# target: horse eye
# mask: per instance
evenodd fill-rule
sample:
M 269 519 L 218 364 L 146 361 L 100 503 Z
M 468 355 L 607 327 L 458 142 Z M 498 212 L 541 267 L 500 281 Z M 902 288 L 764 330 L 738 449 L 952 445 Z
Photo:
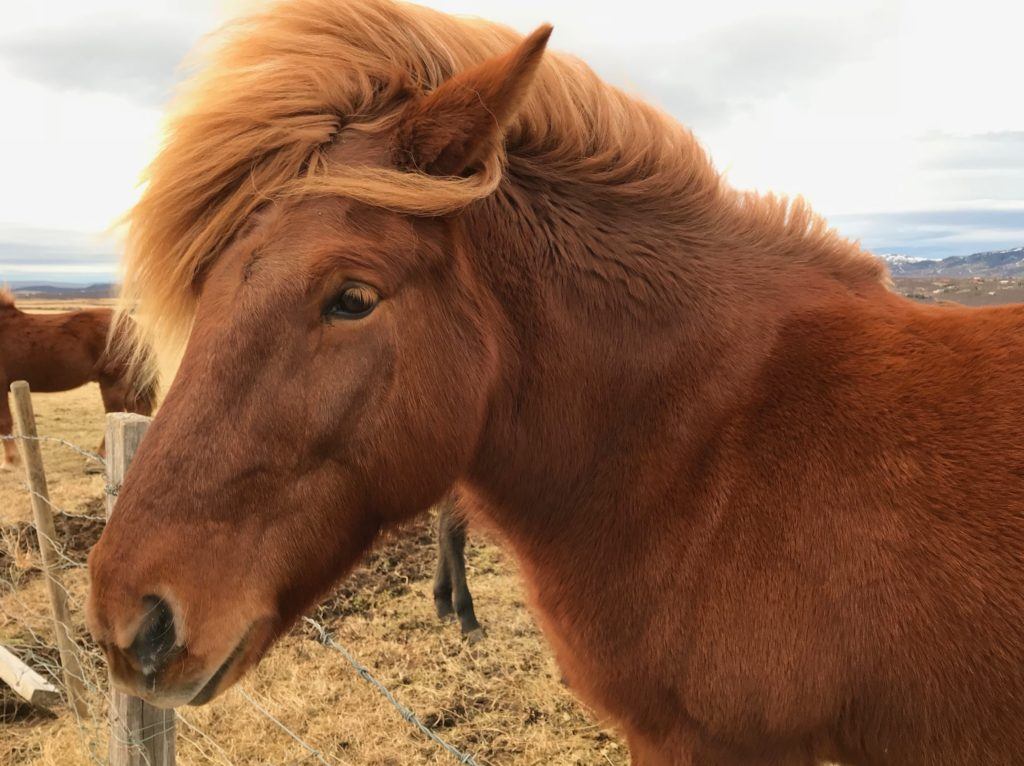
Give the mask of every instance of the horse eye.
M 373 288 L 363 284 L 348 284 L 342 288 L 341 292 L 332 300 L 328 304 L 324 311 L 325 318 L 358 319 L 366 316 L 373 311 L 379 301 L 379 296 Z

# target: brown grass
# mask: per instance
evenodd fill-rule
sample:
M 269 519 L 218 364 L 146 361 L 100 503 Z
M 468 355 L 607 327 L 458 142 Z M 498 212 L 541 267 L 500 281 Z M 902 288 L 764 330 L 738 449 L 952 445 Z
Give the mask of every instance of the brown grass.
M 454 745 L 471 752 L 480 764 L 626 764 L 626 747 L 611 733 L 601 728 L 561 685 L 559 673 L 525 605 L 513 562 L 495 545 L 471 534 L 468 558 L 470 582 L 487 639 L 470 649 L 452 624 L 441 625 L 434 615 L 430 591 L 434 564 L 433 519 L 424 519 L 384 544 L 313 615 L 408 707 Z M 456 760 L 413 730 L 377 692 L 357 677 L 341 655 L 313 641 L 313 631 L 302 625 L 293 630 L 240 685 L 250 696 L 334 764 L 451 764 Z M 81 645 L 88 650 L 94 720 L 77 725 L 69 708 L 61 705 L 52 716 L 30 710 L 0 690 L 0 765 L 91 764 L 106 753 L 104 678 L 81 625 L 86 579 L 85 569 L 73 565 L 65 571 Z M 0 642 L 44 665 L 55 661 L 44 583 L 36 570 L 29 501 L 19 473 L 0 473 Z M 179 722 L 178 763 L 307 764 L 318 761 L 266 718 L 236 689 L 210 705 L 181 711 L 191 728 Z M 97 446 L 104 423 L 98 388 L 89 386 L 71 392 L 34 396 L 40 433 L 62 436 L 91 450 Z M 102 515 L 103 477 L 85 474 L 86 460 L 62 446 L 43 445 L 53 502 L 73 515 Z M 80 562 L 99 528 L 82 519 L 57 519 L 70 559 Z
M 970 306 L 990 306 L 1024 302 L 1024 278 L 1006 278 L 920 277 L 896 277 L 894 281 L 895 287 L 901 294 L 923 302 L 952 302 Z

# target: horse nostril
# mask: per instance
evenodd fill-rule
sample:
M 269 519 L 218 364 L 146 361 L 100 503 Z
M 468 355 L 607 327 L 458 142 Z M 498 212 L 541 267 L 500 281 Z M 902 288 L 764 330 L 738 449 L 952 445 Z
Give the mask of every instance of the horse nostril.
M 170 609 L 163 600 L 155 596 L 144 596 L 143 603 L 146 611 L 138 632 L 129 648 L 129 652 L 137 661 L 141 673 L 147 677 L 154 677 L 175 653 L 176 643 L 173 615 Z

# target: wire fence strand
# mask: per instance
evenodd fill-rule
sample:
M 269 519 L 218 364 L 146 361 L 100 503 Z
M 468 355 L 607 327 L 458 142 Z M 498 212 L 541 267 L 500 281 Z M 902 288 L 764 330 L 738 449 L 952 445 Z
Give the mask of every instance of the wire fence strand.
M 28 440 L 46 443 L 55 443 L 66 447 L 86 458 L 102 466 L 106 464 L 105 459 L 97 453 L 79 446 L 63 438 L 46 435 L 31 436 L 18 434 L 8 434 L 4 435 L 0 435 L 0 441 L 9 441 Z
M 307 743 L 298 735 L 256 701 L 245 689 L 238 687 L 238 693 L 253 707 L 260 713 L 271 721 L 281 730 L 307 751 L 321 763 L 327 766 L 331 766 L 324 758 L 322 752 Z
M 304 622 L 312 627 L 318 634 L 320 643 L 340 653 L 361 678 L 376 688 L 404 719 L 437 744 L 446 750 L 457 759 L 459 763 L 469 766 L 479 766 L 472 755 L 461 751 L 443 739 L 425 724 L 421 722 L 412 711 L 397 700 L 389 689 L 374 677 L 346 648 L 336 641 L 323 625 L 308 617 L 303 617 Z

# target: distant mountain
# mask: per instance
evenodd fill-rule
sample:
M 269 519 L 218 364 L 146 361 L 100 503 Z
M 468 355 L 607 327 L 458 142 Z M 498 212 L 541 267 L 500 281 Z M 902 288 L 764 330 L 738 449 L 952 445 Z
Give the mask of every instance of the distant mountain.
M 921 259 L 899 254 L 882 254 L 878 256 L 887 263 L 893 276 L 904 277 L 971 277 L 975 276 L 993 278 L 1024 277 L 1024 246 L 1006 250 L 982 252 L 964 256 L 953 256 L 938 260 Z
M 34 280 L 12 280 L 4 278 L 0 278 L 0 283 L 7 285 L 10 289 L 15 290 L 27 287 L 37 287 L 41 286 L 50 287 L 73 288 L 80 288 L 85 286 L 80 282 L 53 281 L 36 279 Z
M 891 270 L 912 264 L 920 263 L 924 258 L 895 253 L 885 253 L 877 255 L 889 265 Z
M 86 286 L 75 286 L 63 284 L 45 283 L 39 283 L 29 284 L 24 283 L 17 285 L 11 285 L 16 297 L 56 299 L 92 299 L 117 297 L 117 285 L 110 283 L 99 283 Z

